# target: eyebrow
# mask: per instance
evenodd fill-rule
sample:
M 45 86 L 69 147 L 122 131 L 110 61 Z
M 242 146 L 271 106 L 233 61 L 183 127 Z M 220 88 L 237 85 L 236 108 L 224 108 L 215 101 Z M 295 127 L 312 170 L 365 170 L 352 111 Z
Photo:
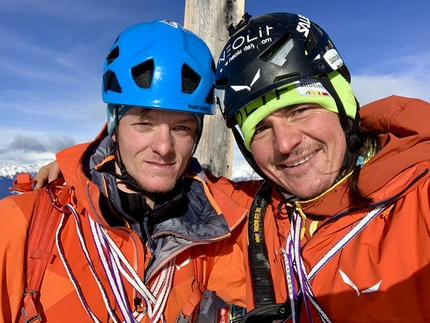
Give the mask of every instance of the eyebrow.
M 149 115 L 149 112 L 152 110 L 148 108 L 143 108 L 141 112 L 139 114 L 140 117 L 144 117 L 150 120 L 154 120 L 155 118 Z M 175 122 L 176 123 L 191 123 L 196 122 L 194 123 L 198 124 L 197 120 L 191 115 L 189 116 L 186 117 L 188 118 L 181 119 Z M 167 111 L 169 110 L 164 110 Z

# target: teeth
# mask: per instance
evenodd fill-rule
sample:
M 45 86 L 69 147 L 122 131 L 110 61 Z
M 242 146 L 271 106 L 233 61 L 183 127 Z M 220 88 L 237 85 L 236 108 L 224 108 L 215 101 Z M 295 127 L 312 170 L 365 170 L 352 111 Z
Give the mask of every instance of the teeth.
M 290 163 L 288 163 L 284 164 L 288 167 L 292 167 L 297 166 L 301 164 L 302 164 L 310 159 L 314 154 L 314 153 L 310 155 L 309 155 L 294 162 Z

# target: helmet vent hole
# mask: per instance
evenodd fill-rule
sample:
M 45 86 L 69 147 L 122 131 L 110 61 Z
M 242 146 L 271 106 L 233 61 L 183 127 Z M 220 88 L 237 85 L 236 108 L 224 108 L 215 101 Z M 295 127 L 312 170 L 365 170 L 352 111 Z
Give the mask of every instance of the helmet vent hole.
M 293 72 L 295 73 L 290 73 L 282 75 L 280 75 L 276 76 L 273 80 L 273 83 L 282 82 L 280 81 L 287 80 L 291 80 L 291 84 L 293 81 L 293 80 L 297 80 L 301 78 L 302 76 L 303 75 L 299 72 Z
M 138 65 L 134 66 L 131 70 L 132 76 L 137 85 L 141 88 L 145 88 L 149 89 L 151 86 L 153 77 L 154 67 L 154 63 L 153 59 L 150 59 Z
M 107 70 L 103 75 L 103 89 L 106 93 L 109 90 L 118 93 L 122 93 L 122 89 L 120 85 L 116 76 L 115 72 L 111 71 L 112 70 Z
M 266 62 L 271 62 L 281 67 L 286 61 L 286 59 L 291 50 L 293 49 L 294 43 L 292 39 L 289 34 L 286 34 L 278 40 L 263 52 L 258 58 Z
M 215 91 L 214 93 L 215 86 L 212 86 L 212 87 L 207 96 L 205 102 L 209 104 L 214 104 L 215 102 Z
M 311 29 L 305 45 L 305 50 L 306 48 L 307 53 L 312 53 L 315 47 L 318 43 L 319 41 L 319 37 L 316 35 L 315 34 L 313 29 Z
M 119 57 L 119 47 L 117 46 L 115 47 L 114 47 L 108 55 L 106 59 L 107 63 L 107 65 L 110 65 L 115 59 Z
M 191 94 L 195 91 L 199 84 L 201 79 L 200 75 L 198 74 L 191 68 L 186 64 L 183 64 L 181 72 L 182 78 L 182 92 L 184 93 Z

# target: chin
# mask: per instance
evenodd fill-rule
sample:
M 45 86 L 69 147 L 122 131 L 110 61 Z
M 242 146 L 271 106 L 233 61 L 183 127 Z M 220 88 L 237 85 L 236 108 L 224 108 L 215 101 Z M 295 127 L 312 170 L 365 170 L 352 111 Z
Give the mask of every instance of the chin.
M 174 188 L 176 183 L 177 182 L 171 182 L 167 183 L 141 183 L 141 187 L 146 191 L 149 193 L 160 194 L 168 192 Z
M 316 189 L 309 190 L 298 192 L 296 192 L 298 193 L 293 195 L 297 196 L 299 199 L 303 200 L 307 200 L 312 199 L 322 194 L 327 191 L 330 187 L 330 186 L 326 187 L 320 187 Z

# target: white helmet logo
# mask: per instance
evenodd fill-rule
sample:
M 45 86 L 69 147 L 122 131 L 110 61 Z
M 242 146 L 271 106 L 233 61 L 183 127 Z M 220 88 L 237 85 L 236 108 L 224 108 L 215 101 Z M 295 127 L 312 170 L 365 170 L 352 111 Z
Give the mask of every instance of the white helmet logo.
M 323 55 L 324 59 L 329 65 L 333 70 L 337 70 L 342 66 L 344 65 L 343 61 L 340 55 L 335 48 L 329 50 Z
M 251 88 L 260 77 L 260 68 L 255 75 L 250 85 L 232 85 L 231 87 L 234 91 L 239 92 L 237 91 L 245 90 L 245 89 L 249 91 L 251 90 Z

